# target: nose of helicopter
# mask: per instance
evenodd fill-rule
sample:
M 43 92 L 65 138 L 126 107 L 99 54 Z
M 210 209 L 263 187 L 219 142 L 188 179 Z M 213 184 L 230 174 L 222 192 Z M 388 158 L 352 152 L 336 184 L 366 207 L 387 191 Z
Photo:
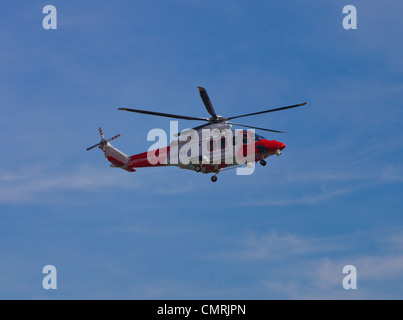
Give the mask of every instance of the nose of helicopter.
M 286 145 L 284 143 L 273 140 L 265 140 L 257 142 L 257 146 L 258 150 L 265 151 L 261 153 L 274 152 L 275 152 L 278 150 L 279 150 L 283 151 L 286 147 Z

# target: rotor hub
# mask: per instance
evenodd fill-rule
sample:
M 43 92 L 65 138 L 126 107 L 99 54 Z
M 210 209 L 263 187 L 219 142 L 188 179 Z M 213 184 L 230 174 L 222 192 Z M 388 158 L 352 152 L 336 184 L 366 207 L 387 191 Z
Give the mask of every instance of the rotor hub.
M 213 123 L 222 123 L 226 121 L 227 119 L 221 116 L 217 115 L 217 116 L 215 119 L 214 117 L 210 118 L 210 122 Z

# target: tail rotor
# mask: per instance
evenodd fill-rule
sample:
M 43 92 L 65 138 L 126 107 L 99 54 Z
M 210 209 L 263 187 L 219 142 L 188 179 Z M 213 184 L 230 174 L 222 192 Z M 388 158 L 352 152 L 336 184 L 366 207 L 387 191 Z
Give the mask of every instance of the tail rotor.
M 105 139 L 102 128 L 100 126 L 99 131 L 100 135 L 102 140 L 106 140 Z
M 108 143 L 120 137 L 120 134 L 113 137 L 107 140 L 105 139 L 102 128 L 99 128 L 99 132 L 101 137 L 101 142 L 93 146 L 86 149 L 88 151 L 89 151 L 97 147 L 99 147 L 101 149 Z

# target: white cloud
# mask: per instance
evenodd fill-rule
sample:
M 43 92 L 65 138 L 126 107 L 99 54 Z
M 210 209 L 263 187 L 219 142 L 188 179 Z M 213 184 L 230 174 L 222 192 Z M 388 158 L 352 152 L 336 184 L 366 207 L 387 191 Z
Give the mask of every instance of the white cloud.
M 247 247 L 234 255 L 239 259 L 245 260 L 256 259 L 275 259 L 284 258 L 290 256 L 301 256 L 324 251 L 332 251 L 337 249 L 338 247 L 332 243 L 331 239 L 316 239 L 308 238 L 292 234 L 279 235 L 278 233 L 274 232 L 266 235 L 252 235 L 248 238 L 243 240 L 243 244 Z
M 403 169 L 400 167 L 398 167 L 391 165 L 383 169 L 382 174 L 382 180 L 386 181 L 387 182 L 396 182 L 403 181 Z
M 88 165 L 82 165 L 76 169 L 68 169 L 64 172 L 47 170 L 46 168 L 35 169 L 29 168 L 24 172 L 20 171 L 17 173 L 6 171 L 0 171 L 0 203 L 19 203 L 36 202 L 36 199 L 39 195 L 42 199 L 48 195 L 54 195 L 57 191 L 78 190 L 92 192 L 107 188 L 116 187 L 134 187 L 140 185 L 139 181 L 133 178 L 131 174 L 124 175 L 115 169 L 103 168 L 95 168 Z
M 365 232 L 334 237 L 318 238 L 307 237 L 294 234 L 280 234 L 273 232 L 262 235 L 253 234 L 241 239 L 237 239 L 238 248 L 229 253 L 219 253 L 210 259 L 226 260 L 230 263 L 234 261 L 266 266 L 267 270 L 262 274 L 262 278 L 257 280 L 256 286 L 264 288 L 265 292 L 264 296 L 272 298 L 299 299 L 383 299 L 396 298 L 395 294 L 389 292 L 389 285 L 399 283 L 403 280 L 403 253 L 401 229 L 390 229 L 386 230 L 369 230 Z M 342 281 L 345 276 L 342 272 L 345 265 L 355 265 L 358 273 L 358 290 L 343 290 Z M 365 248 L 367 241 L 373 241 L 375 247 L 389 248 L 389 250 L 379 250 L 372 252 L 359 253 L 361 246 Z M 376 239 L 373 234 L 378 235 L 385 235 Z
M 271 196 L 271 200 L 252 201 L 243 203 L 242 205 L 249 206 L 278 206 L 280 207 L 292 205 L 318 205 L 326 201 L 342 196 L 349 194 L 355 191 L 355 188 L 348 188 L 340 189 L 333 191 L 321 191 L 317 193 L 313 193 L 309 194 L 296 196 L 289 194 L 288 198 L 284 197 L 284 196 L 280 198 Z
M 307 279 L 308 285 L 301 285 L 295 288 L 294 294 L 298 295 L 298 298 L 305 299 L 382 299 L 389 298 L 389 293 L 382 287 L 382 283 L 391 280 L 396 283 L 400 282 L 403 278 L 403 254 L 398 254 L 394 255 L 363 255 L 363 256 L 339 259 L 324 259 L 302 263 L 298 271 L 298 278 Z M 345 276 L 342 272 L 343 267 L 351 264 L 357 268 L 358 291 L 345 291 L 342 286 L 342 281 Z

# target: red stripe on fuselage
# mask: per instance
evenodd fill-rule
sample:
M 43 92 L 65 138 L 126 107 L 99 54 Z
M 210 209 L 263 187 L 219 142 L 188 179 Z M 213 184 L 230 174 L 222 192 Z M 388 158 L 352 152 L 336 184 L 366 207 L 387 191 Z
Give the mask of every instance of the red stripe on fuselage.
M 127 166 L 130 168 L 154 167 L 166 166 L 166 159 L 170 149 L 170 147 L 164 147 L 166 148 L 162 148 L 152 151 L 146 152 L 131 156 Z

